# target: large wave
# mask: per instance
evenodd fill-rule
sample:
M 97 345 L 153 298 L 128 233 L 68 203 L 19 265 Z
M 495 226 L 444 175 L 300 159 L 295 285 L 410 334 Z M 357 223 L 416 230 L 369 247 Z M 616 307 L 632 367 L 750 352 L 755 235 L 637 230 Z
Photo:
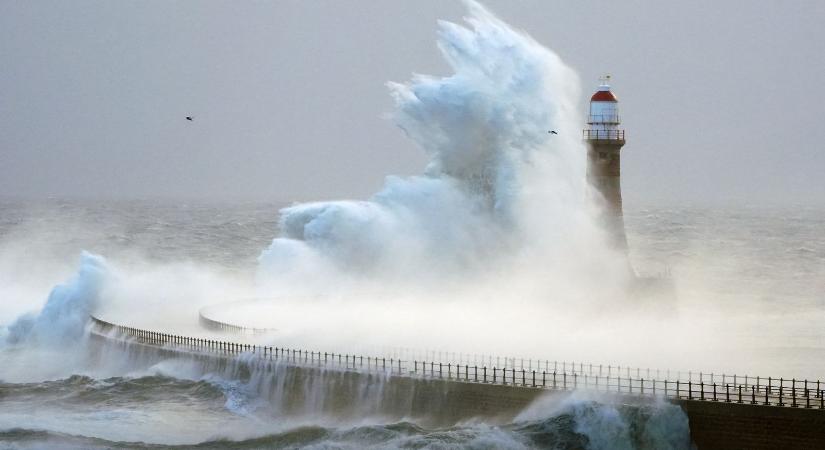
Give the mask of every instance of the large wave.
M 22 315 L 5 330 L 5 339 L 8 344 L 34 343 L 38 345 L 53 346 L 64 346 L 78 340 L 84 335 L 86 322 L 100 302 L 102 293 L 111 277 L 111 273 L 104 258 L 85 251 L 81 253 L 78 271 L 70 280 L 54 287 L 48 297 L 45 304 L 39 312 Z
M 431 277 L 441 278 L 501 266 L 502 260 L 524 252 L 539 253 L 541 262 L 568 261 L 571 254 L 602 252 L 600 231 L 591 222 L 585 203 L 585 151 L 581 142 L 580 90 L 576 74 L 555 54 L 522 32 L 514 30 L 476 2 L 468 1 L 467 26 L 441 21 L 437 46 L 455 74 L 444 77 L 417 75 L 408 83 L 388 83 L 396 105 L 395 123 L 427 153 L 429 161 L 423 175 L 408 177 L 388 176 L 383 189 L 368 200 L 324 202 L 294 205 L 280 211 L 280 236 L 259 256 L 261 280 L 307 275 L 317 280 L 336 274 L 374 278 L 379 274 L 383 280 Z

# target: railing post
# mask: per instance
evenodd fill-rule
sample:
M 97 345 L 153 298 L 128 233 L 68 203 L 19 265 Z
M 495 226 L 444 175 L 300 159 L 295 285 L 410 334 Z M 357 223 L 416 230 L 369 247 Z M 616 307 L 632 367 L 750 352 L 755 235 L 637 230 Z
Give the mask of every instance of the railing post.
M 796 389 L 794 388 L 792 388 L 792 404 L 791 406 L 795 408 L 798 407 L 797 400 Z
M 804 389 L 806 400 L 806 408 L 810 408 L 811 407 L 810 402 L 810 398 L 809 393 L 808 384 L 807 380 L 805 380 Z
M 764 405 L 770 405 L 769 399 L 769 395 L 771 388 L 771 377 L 768 377 L 768 384 L 766 387 L 765 400 Z
M 792 380 L 792 407 L 798 407 L 798 405 L 796 399 L 796 390 L 795 385 L 796 381 L 794 377 Z
M 692 381 L 690 381 L 690 377 L 689 375 L 688 390 L 688 398 L 689 400 L 693 400 L 692 393 Z

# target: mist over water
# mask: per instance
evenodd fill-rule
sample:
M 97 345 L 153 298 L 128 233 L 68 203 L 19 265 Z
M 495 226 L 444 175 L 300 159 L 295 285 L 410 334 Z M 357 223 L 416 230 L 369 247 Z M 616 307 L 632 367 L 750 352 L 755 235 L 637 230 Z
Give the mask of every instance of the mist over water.
M 684 342 L 620 341 L 644 365 L 665 361 L 660 367 L 715 370 L 714 354 L 728 346 L 753 353 L 729 362 L 758 374 L 821 373 L 819 352 L 822 347 L 822 330 L 813 323 L 820 319 L 825 244 L 819 231 L 825 222 L 825 211 L 814 209 L 774 208 L 717 209 L 662 206 L 631 209 L 626 213 L 633 260 L 637 267 L 654 269 L 668 261 L 680 292 L 672 313 L 645 316 L 642 306 L 633 313 L 671 326 L 683 320 L 681 311 L 699 309 L 710 324 L 695 323 L 691 340 L 711 345 L 696 345 L 693 361 L 667 360 L 668 351 Z M 458 442 L 485 442 L 495 437 L 529 446 L 520 433 L 539 438 L 572 429 L 576 415 L 551 407 L 542 420 L 502 428 L 483 424 L 437 432 L 414 425 L 376 421 L 369 425 L 345 425 L 307 420 L 301 425 L 288 424 L 271 411 L 256 393 L 230 377 L 209 376 L 198 369 L 172 361 L 147 366 L 120 361 L 109 366 L 91 363 L 82 352 L 72 353 L 68 345 L 54 352 L 44 350 L 41 364 L 14 358 L 8 345 L 2 350 L 4 365 L 0 367 L 3 443 L 34 434 L 31 449 L 46 441 L 65 445 L 73 435 L 102 438 L 103 443 L 77 437 L 76 448 L 112 447 L 119 441 L 190 443 L 222 438 L 242 439 L 268 435 L 261 444 L 288 446 L 290 442 L 339 442 L 342 447 L 370 436 L 374 446 L 400 446 L 401 442 L 421 444 L 443 438 Z M 131 299 L 139 306 L 117 313 L 120 320 L 165 321 L 163 310 L 188 323 L 179 323 L 176 328 L 198 330 L 190 308 L 175 314 L 176 304 L 214 304 L 232 298 L 232 292 L 188 289 L 195 280 L 213 287 L 228 279 L 243 285 L 234 274 L 255 271 L 258 251 L 275 233 L 267 204 L 166 206 L 135 203 L 99 205 L 73 202 L 46 202 L 38 208 L 3 202 L 0 246 L 4 261 L 13 259 L 39 273 L 37 278 L 11 278 L 21 271 L 4 262 L 3 307 L 38 313 L 54 285 L 69 282 L 81 247 L 107 254 L 108 265 L 146 282 L 144 297 Z M 88 391 L 87 385 L 109 386 L 109 400 L 80 404 L 69 397 L 59 401 L 49 399 L 67 394 L 63 385 L 77 385 L 71 374 L 86 374 L 76 396 Z M 552 348 L 555 330 L 550 330 L 542 357 L 599 360 L 595 350 L 584 346 L 560 349 L 561 357 Z M 45 259 L 12 249 L 26 247 L 17 238 L 37 222 L 54 223 L 52 231 L 39 230 L 26 240 L 50 248 Z M 617 340 L 625 338 L 625 330 L 603 330 L 586 320 L 577 323 L 596 340 Z M 169 394 L 170 385 L 205 393 L 202 401 L 187 395 Z M 76 239 L 58 232 L 64 227 L 85 229 L 88 234 Z M 157 226 L 134 227 L 136 215 Z M 138 396 L 126 387 L 140 385 L 146 394 Z M 240 229 L 247 237 L 227 246 Z M 612 357 L 601 361 L 626 364 L 624 358 Z M 203 255 L 186 264 L 178 263 L 193 254 Z M 204 437 L 201 429 L 209 424 L 214 433 Z M 47 430 L 43 432 L 9 431 L 17 428 Z M 9 314 L 4 322 L 10 325 L 17 317 Z M 176 220 L 182 215 L 200 220 Z M 502 331 L 500 338 L 506 342 L 510 337 Z M 107 223 L 105 230 L 94 223 Z M 153 299 L 165 296 L 166 303 Z M 42 405 L 33 409 L 32 400 Z
M 256 297 L 271 298 L 246 309 L 228 308 L 218 313 L 233 323 L 256 323 L 257 328 L 278 328 L 281 340 L 305 346 L 365 350 L 368 346 L 409 347 L 413 342 L 433 348 L 452 348 L 470 352 L 537 354 L 545 350 L 549 319 L 560 325 L 560 315 L 580 314 L 608 303 L 620 302 L 632 277 L 624 256 L 606 245 L 604 233 L 596 224 L 585 183 L 585 149 L 580 139 L 581 117 L 579 80 L 556 54 L 498 20 L 479 5 L 470 2 L 466 27 L 446 22 L 440 23 L 438 46 L 454 73 L 445 77 L 417 75 L 408 83 L 388 83 L 397 107 L 393 119 L 429 156 L 429 163 L 420 177 L 388 177 L 382 190 L 366 201 L 337 201 L 295 205 L 281 210 L 278 236 L 259 258 Z M 506 341 L 490 330 L 502 330 L 508 334 Z
M 627 221 L 632 265 L 641 272 L 671 271 L 676 294 L 635 296 L 626 256 L 611 249 L 596 221 L 599 199 L 589 199 L 585 182 L 585 150 L 580 140 L 584 106 L 577 76 L 556 54 L 500 21 L 478 4 L 470 3 L 466 25 L 439 23 L 438 46 L 454 73 L 446 77 L 416 75 L 410 82 L 388 84 L 397 107 L 392 119 L 429 156 L 429 164 L 418 177 L 388 177 L 382 189 L 370 198 L 284 206 L 268 204 L 224 205 L 139 202 L 0 202 L 0 402 L 0 443 L 22 448 L 49 445 L 82 448 L 208 442 L 205 448 L 227 446 L 226 438 L 250 446 L 316 446 L 320 448 L 427 447 L 686 448 L 687 420 L 673 405 L 628 406 L 582 397 L 534 404 L 509 425 L 466 423 L 442 430 L 365 415 L 335 422 L 309 411 L 298 419 L 282 415 L 282 391 L 267 376 L 172 359 L 159 362 L 133 351 L 91 352 L 84 326 L 90 312 L 117 323 L 194 336 L 211 336 L 198 326 L 198 311 L 205 307 L 226 322 L 278 330 L 256 340 L 264 345 L 379 355 L 400 349 L 429 350 L 814 379 L 825 367 L 822 296 L 825 291 L 825 210 L 809 209 L 633 207 L 631 193 Z
M 511 29 L 477 4 L 470 2 L 466 28 L 449 22 L 440 23 L 438 47 L 455 73 L 446 77 L 416 76 L 408 84 L 388 83 L 397 107 L 393 118 L 400 128 L 426 152 L 430 160 L 422 176 L 387 178 L 384 188 L 367 201 L 340 201 L 295 205 L 281 211 L 280 235 L 261 256 L 260 282 L 265 283 L 298 277 L 303 281 L 337 277 L 355 283 L 380 284 L 382 288 L 424 284 L 438 292 L 444 283 L 469 284 L 495 273 L 520 270 L 522 252 L 531 251 L 529 263 L 562 281 L 572 269 L 571 256 L 585 252 L 610 257 L 600 232 L 587 215 L 585 200 L 585 152 L 579 133 L 583 119 L 579 111 L 580 90 L 577 76 L 559 57 L 527 36 Z M 548 130 L 561 130 L 557 136 Z

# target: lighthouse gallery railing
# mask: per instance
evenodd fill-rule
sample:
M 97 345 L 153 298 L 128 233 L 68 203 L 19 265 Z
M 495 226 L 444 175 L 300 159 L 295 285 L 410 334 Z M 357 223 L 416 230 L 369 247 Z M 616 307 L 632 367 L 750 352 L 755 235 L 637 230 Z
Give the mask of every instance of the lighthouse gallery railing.
M 583 132 L 583 139 L 588 140 L 625 140 L 625 130 L 608 130 L 588 129 L 584 129 Z

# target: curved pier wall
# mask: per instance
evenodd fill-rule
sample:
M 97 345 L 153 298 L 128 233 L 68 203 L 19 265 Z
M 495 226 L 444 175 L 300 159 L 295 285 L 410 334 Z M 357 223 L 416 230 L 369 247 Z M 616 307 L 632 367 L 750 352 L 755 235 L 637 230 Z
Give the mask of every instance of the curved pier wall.
M 212 374 L 228 380 L 240 380 L 246 387 L 270 402 L 280 415 L 325 417 L 331 420 L 376 417 L 386 420 L 412 420 L 426 426 L 450 426 L 460 421 L 477 418 L 493 424 L 508 423 L 543 395 L 561 400 L 572 392 L 392 375 L 382 372 L 363 372 L 298 365 L 280 360 L 266 360 L 251 354 L 228 356 L 218 354 L 191 352 L 178 348 L 167 348 L 91 333 L 90 345 L 92 355 L 102 363 L 117 364 L 132 368 L 148 368 L 163 361 L 172 360 L 201 375 Z M 804 404 L 797 408 L 731 403 L 722 401 L 674 400 L 688 416 L 691 439 L 699 449 L 825 449 L 825 411 L 816 404 L 807 409 Z M 605 397 L 606 401 L 631 404 L 651 404 L 650 397 L 628 396 Z
M 279 413 L 298 416 L 302 415 L 325 416 L 331 418 L 376 417 L 393 420 L 412 419 L 427 426 L 449 426 L 463 420 L 479 418 L 491 423 L 507 423 L 541 395 L 566 395 L 570 392 L 470 383 L 392 375 L 380 371 L 368 372 L 348 371 L 262 359 L 255 355 L 243 355 L 228 357 L 214 354 L 189 352 L 106 337 L 93 333 L 90 347 L 93 354 L 102 364 L 119 364 L 133 369 L 150 367 L 163 361 L 172 359 L 192 371 L 203 375 L 212 374 L 228 380 L 240 380 L 246 387 L 270 402 Z

